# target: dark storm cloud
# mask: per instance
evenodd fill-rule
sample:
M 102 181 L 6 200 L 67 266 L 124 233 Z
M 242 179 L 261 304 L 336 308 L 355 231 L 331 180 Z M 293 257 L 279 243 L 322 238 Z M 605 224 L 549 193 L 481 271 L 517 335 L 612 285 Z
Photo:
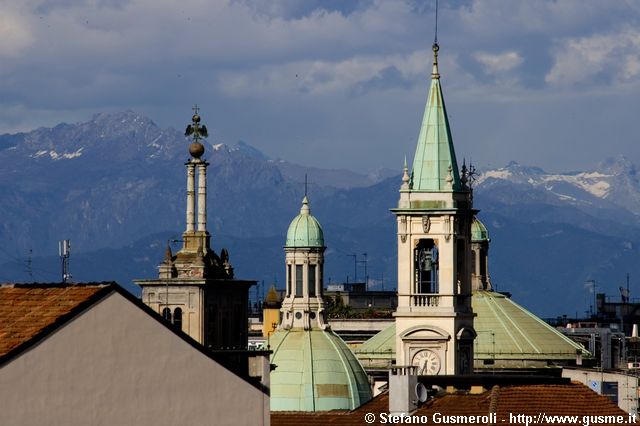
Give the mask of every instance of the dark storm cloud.
M 245 140 L 271 155 L 310 164 L 370 170 L 379 167 L 397 167 L 405 154 L 412 156 L 430 73 L 434 15 L 432 1 L 247 1 L 212 2 L 203 0 L 67 0 L 59 1 L 9 0 L 0 4 L 0 132 L 24 130 L 60 122 L 85 120 L 98 111 L 134 109 L 148 115 L 161 125 L 180 127 L 195 101 L 203 106 L 203 114 L 210 114 L 217 141 Z M 442 81 L 453 128 L 454 138 L 460 156 L 472 156 L 477 163 L 501 165 L 511 159 L 555 169 L 580 169 L 600 160 L 602 133 L 595 123 L 616 129 L 609 137 L 609 146 L 639 162 L 640 158 L 632 111 L 639 110 L 640 60 L 640 7 L 633 2 L 484 0 L 441 2 L 439 33 Z M 602 123 L 602 106 L 606 106 L 610 123 Z

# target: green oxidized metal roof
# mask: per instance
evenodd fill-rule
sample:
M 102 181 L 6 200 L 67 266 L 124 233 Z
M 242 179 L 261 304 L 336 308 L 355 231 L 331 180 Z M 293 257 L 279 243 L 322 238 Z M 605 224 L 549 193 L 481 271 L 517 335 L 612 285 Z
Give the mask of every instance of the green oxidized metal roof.
M 490 241 L 487 229 L 483 223 L 475 217 L 474 217 L 473 221 L 471 225 L 471 230 L 472 242 L 477 242 Z
M 574 360 L 577 354 L 590 355 L 581 345 L 573 341 L 507 297 L 497 292 L 485 291 L 478 291 L 473 294 L 472 301 L 473 310 L 477 315 L 474 321 L 474 328 L 477 333 L 474 346 L 474 359 L 535 360 Z M 395 323 L 371 338 L 354 351 L 361 361 L 371 363 L 377 361 L 395 359 Z
M 292 221 L 288 229 L 285 247 L 324 247 L 324 242 L 323 231 L 321 226 L 315 217 L 310 214 L 309 204 L 306 195 L 303 200 L 300 212 Z
M 440 83 L 437 59 L 438 45 L 434 44 L 433 48 L 434 54 L 434 60 L 431 84 L 418 139 L 416 151 L 412 167 L 411 182 L 411 191 L 443 192 L 460 191 L 462 188 L 451 133 Z
M 363 343 L 357 348 L 354 351 L 357 357 L 361 360 L 367 359 L 369 365 L 376 364 L 373 360 L 395 360 L 396 354 L 395 350 L 396 346 L 395 340 L 396 328 L 394 323 L 379 332 Z
M 367 376 L 358 360 L 340 337 L 328 330 L 313 329 L 309 330 L 295 328 L 288 330 L 278 330 L 270 337 L 270 347 L 273 351 L 270 362 L 278 367 L 271 373 L 270 404 L 272 411 L 323 411 L 339 409 L 346 410 L 353 409 L 372 399 Z
M 575 359 L 577 353 L 588 354 L 586 350 L 579 344 L 568 338 L 533 314 L 500 293 L 487 291 L 477 291 L 472 298 L 473 309 L 477 316 L 474 322 L 474 327 L 478 333 L 478 338 L 474 349 L 476 358 L 523 359 Z

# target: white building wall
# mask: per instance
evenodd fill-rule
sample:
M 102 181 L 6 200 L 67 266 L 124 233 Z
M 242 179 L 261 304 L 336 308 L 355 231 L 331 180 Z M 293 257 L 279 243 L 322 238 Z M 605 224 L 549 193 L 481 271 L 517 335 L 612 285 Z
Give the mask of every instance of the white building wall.
M 83 313 L 38 344 L 0 368 L 1 424 L 9 426 L 63 425 L 67 426 L 106 425 L 134 425 L 138 426 L 179 425 L 269 425 L 269 396 L 229 371 L 196 349 L 118 293 L 113 293 Z
M 623 410 L 631 414 L 638 414 L 638 401 L 639 381 L 638 377 L 632 376 L 623 372 L 607 372 L 592 370 L 562 368 L 562 377 L 570 378 L 573 381 L 581 382 L 596 392 L 601 394 L 602 382 L 616 382 L 618 385 L 618 406 Z

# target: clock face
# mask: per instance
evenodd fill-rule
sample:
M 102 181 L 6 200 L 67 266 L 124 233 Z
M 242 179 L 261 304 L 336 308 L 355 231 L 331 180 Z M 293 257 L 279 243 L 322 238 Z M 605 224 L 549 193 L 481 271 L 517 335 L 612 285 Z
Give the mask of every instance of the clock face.
M 412 361 L 412 365 L 417 367 L 417 375 L 435 375 L 439 373 L 441 366 L 440 358 L 435 352 L 431 350 L 426 349 L 420 351 L 415 354 Z

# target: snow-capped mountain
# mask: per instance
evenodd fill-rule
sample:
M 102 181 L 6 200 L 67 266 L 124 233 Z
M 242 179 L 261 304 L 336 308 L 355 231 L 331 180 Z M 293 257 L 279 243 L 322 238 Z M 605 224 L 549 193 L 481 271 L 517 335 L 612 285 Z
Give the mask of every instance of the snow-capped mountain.
M 0 135 L 0 265 L 0 280 L 34 280 L 47 281 L 58 279 L 57 240 L 72 239 L 72 269 L 78 280 L 117 280 L 132 289 L 131 278 L 153 277 L 167 239 L 179 239 L 184 226 L 184 165 L 188 143 L 180 131 L 160 128 L 150 119 L 132 111 L 97 115 L 85 123 L 65 124 L 12 135 Z M 580 312 L 590 299 L 584 289 L 585 279 L 598 279 L 598 288 L 614 295 L 626 271 L 640 280 L 640 196 L 636 167 L 622 156 L 605 161 L 593 170 L 567 173 L 548 173 L 539 168 L 511 163 L 504 168 L 481 171 L 475 184 L 474 203 L 492 238 L 490 273 L 499 290 L 511 291 L 518 302 L 543 315 Z M 376 279 L 384 276 L 388 290 L 396 277 L 395 221 L 388 209 L 397 205 L 401 171 L 363 175 L 351 171 L 311 168 L 268 157 L 247 143 L 220 141 L 213 135 L 205 145 L 209 171 L 209 226 L 214 248 L 228 247 L 238 276 L 282 282 L 282 243 L 290 220 L 299 212 L 305 173 L 309 173 L 311 208 L 324 227 L 327 244 L 325 278 L 341 281 L 354 271 L 351 253 L 368 253 L 368 274 Z M 29 250 L 33 250 L 32 275 L 25 273 Z
M 601 162 L 595 170 L 589 171 L 562 173 L 548 173 L 538 167 L 528 167 L 512 162 L 505 167 L 493 170 L 481 171 L 476 184 L 485 188 L 495 185 L 496 181 L 504 181 L 519 185 L 527 185 L 533 188 L 543 190 L 550 196 L 549 200 L 553 199 L 578 206 L 603 207 L 619 206 L 636 214 L 640 214 L 640 185 L 635 167 L 629 160 L 622 156 L 614 157 Z
M 0 263 L 13 262 L 13 272 L 0 273 L 0 279 L 25 279 L 24 264 L 31 249 L 33 256 L 55 255 L 59 239 L 71 239 L 74 255 L 109 250 L 111 259 L 89 259 L 84 262 L 92 265 L 84 279 L 123 279 L 118 274 L 125 269 L 134 270 L 134 263 L 125 268 L 123 263 L 146 259 L 146 254 L 131 252 L 130 245 L 162 232 L 170 232 L 169 239 L 179 239 L 184 227 L 184 162 L 188 157 L 188 142 L 180 131 L 172 129 L 161 129 L 150 119 L 131 111 L 96 115 L 90 121 L 74 124 L 64 124 L 11 135 L 0 135 L 0 233 Z M 283 235 L 292 217 L 299 213 L 305 170 L 310 173 L 312 208 L 319 208 L 322 200 L 348 187 L 370 185 L 378 181 L 350 171 L 311 169 L 278 160 L 273 160 L 245 142 L 227 143 L 212 136 L 205 143 L 209 185 L 209 228 L 218 251 L 222 234 L 248 240 L 246 247 L 263 247 L 263 254 L 247 250 L 235 258 L 236 266 L 242 265 L 244 254 L 251 267 L 246 276 L 274 278 L 274 271 L 281 270 L 279 260 Z M 55 280 L 57 267 L 53 265 L 46 274 L 36 275 L 36 280 Z M 259 258 L 272 266 L 265 270 L 255 270 Z M 259 242 L 274 237 L 279 242 L 271 247 Z M 145 261 L 154 271 L 157 261 L 154 257 Z M 140 273 L 126 277 L 124 284 L 132 278 L 145 276 Z M 372 216 L 372 211 L 362 216 Z
M 635 167 L 625 158 L 620 156 L 603 161 L 595 170 L 588 171 L 561 173 L 548 173 L 539 168 L 523 166 L 513 162 L 502 168 L 480 172 L 476 184 L 476 205 L 486 212 L 499 212 L 515 219 L 536 222 L 544 221 L 569 224 L 589 231 L 621 236 L 630 234 L 629 228 L 636 228 L 640 226 L 640 191 Z

